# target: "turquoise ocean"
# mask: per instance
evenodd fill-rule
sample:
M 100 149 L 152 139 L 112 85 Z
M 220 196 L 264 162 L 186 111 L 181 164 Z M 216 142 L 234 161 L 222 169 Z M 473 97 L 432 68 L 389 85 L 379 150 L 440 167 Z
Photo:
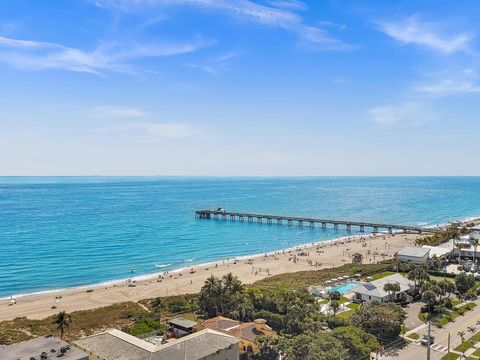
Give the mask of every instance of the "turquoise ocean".
M 197 264 L 278 250 L 301 244 L 332 239 L 349 234 L 344 230 L 272 225 L 195 219 L 194 210 L 223 207 L 228 210 L 285 215 L 296 215 L 428 226 L 466 218 L 480 216 L 480 177 L 341 177 L 307 178 L 121 177 L 0 177 L 0 297 L 99 283 L 129 277 L 133 268 L 135 276 L 188 267 Z

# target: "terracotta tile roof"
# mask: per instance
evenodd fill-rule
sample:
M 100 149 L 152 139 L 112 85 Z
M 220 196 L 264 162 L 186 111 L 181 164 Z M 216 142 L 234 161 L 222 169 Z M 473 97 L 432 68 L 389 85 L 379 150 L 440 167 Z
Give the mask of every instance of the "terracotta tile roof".
M 223 330 L 231 328 L 240 324 L 240 322 L 235 320 L 220 316 L 219 316 L 203 321 L 202 324 L 201 324 L 203 328 L 208 328 L 216 330 Z
M 242 339 L 254 342 L 257 336 L 264 335 L 274 335 L 277 333 L 266 325 L 263 325 L 261 329 L 257 330 L 255 322 L 241 323 L 238 321 L 223 317 L 219 316 L 205 321 L 201 325 L 204 329 L 206 328 L 226 333 Z

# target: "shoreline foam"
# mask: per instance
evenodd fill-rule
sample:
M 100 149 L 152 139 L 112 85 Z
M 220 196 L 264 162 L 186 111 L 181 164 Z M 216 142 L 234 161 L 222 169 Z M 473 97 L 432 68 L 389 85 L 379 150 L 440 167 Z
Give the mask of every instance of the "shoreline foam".
M 62 288 L 49 289 L 36 291 L 27 293 L 13 294 L 7 295 L 0 297 L 0 301 L 51 294 L 69 291 L 74 291 L 92 288 L 99 288 L 117 285 L 122 285 L 131 280 L 133 282 L 147 281 L 156 279 L 167 274 L 176 274 L 191 269 L 197 270 L 207 266 L 211 266 L 220 263 L 230 263 L 252 259 L 257 259 L 266 256 L 270 256 L 322 245 L 327 244 L 333 244 L 341 241 L 372 237 L 382 235 L 389 235 L 387 231 L 382 231 L 376 234 L 372 233 L 357 233 L 353 235 L 338 237 L 300 244 L 286 248 L 282 248 L 278 250 L 273 250 L 268 252 L 251 254 L 225 258 L 221 258 L 203 263 L 193 264 L 190 266 L 185 266 L 159 272 L 146 273 L 138 276 L 128 277 L 108 280 L 96 283 L 87 284 L 83 284 L 75 286 L 69 286 Z M 472 216 L 456 221 L 444 223 L 428 225 L 423 226 L 427 229 L 436 227 L 439 228 L 444 228 L 455 222 L 466 223 L 480 221 L 480 216 Z M 393 234 L 402 234 L 401 230 L 393 231 Z

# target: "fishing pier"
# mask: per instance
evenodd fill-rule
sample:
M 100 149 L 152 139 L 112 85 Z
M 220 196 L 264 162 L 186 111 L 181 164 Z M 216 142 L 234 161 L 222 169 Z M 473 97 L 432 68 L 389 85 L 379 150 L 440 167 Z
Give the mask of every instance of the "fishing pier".
M 328 225 L 332 226 L 335 231 L 339 230 L 339 226 L 345 226 L 346 231 L 351 231 L 353 227 L 358 227 L 360 232 L 365 232 L 365 228 L 371 228 L 373 233 L 378 233 L 380 229 L 386 230 L 390 235 L 394 230 L 398 231 L 418 233 L 433 233 L 441 231 L 437 228 L 426 228 L 415 226 L 392 224 L 371 223 L 367 222 L 342 220 L 337 220 L 303 217 L 293 216 L 271 215 L 236 212 L 230 212 L 220 208 L 216 210 L 199 210 L 195 211 L 196 218 L 203 219 L 227 220 L 244 222 L 245 220 L 250 223 L 254 222 L 259 223 L 276 224 L 280 225 L 285 223 L 289 226 L 296 225 L 301 227 L 306 226 L 314 227 L 318 224 L 322 229 L 326 229 Z

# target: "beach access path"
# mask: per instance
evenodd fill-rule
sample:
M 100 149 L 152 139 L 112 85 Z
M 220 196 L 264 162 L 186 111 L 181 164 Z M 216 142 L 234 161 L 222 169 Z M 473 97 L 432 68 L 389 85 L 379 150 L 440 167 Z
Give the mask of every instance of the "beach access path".
M 235 261 L 220 261 L 207 265 L 189 268 L 180 272 L 171 271 L 160 281 L 158 274 L 136 281 L 136 287 L 132 287 L 124 280 L 106 285 L 94 285 L 86 287 L 66 289 L 61 291 L 35 294 L 17 298 L 13 306 L 9 300 L 0 300 L 0 321 L 13 319 L 17 317 L 25 317 L 33 319 L 42 319 L 62 311 L 69 313 L 74 311 L 91 309 L 128 301 L 138 301 L 143 299 L 199 292 L 205 281 L 210 275 L 222 276 L 230 272 L 239 277 L 241 281 L 248 284 L 272 275 L 308 270 L 316 270 L 340 266 L 347 263 L 351 263 L 351 254 L 360 252 L 363 256 L 363 263 L 373 263 L 389 258 L 402 247 L 413 244 L 419 234 L 381 234 L 369 236 L 365 234 L 362 239 L 351 236 L 350 240 L 332 241 L 324 241 L 323 245 L 305 246 L 297 247 L 302 250 L 294 250 L 282 251 L 265 256 L 252 257 L 252 261 L 243 260 Z M 309 255 L 300 256 L 301 251 Z M 295 254 L 297 261 L 292 261 Z M 57 308 L 51 309 L 55 303 Z

